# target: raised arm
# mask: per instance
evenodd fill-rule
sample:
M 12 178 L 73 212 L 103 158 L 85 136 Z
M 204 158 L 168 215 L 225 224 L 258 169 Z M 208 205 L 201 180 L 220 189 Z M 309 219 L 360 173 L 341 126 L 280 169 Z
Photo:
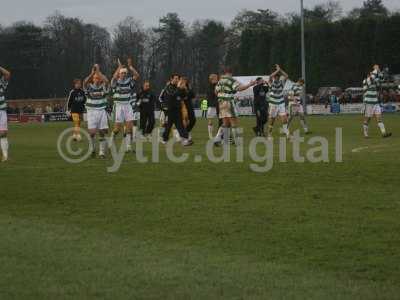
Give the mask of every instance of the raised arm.
M 137 70 L 133 67 L 133 61 L 130 57 L 127 62 L 129 70 L 131 71 L 133 75 L 133 79 L 136 81 L 139 80 L 140 76 L 140 75 Z
M 97 65 L 94 65 L 91 72 L 89 76 L 84 79 L 83 84 L 84 89 L 87 89 L 87 85 L 93 80 L 93 78 L 97 71 Z
M 279 74 L 281 70 L 279 65 L 276 65 L 276 71 L 272 73 L 269 77 L 270 78 L 272 78 Z
M 104 82 L 105 86 L 108 87 L 110 86 L 110 82 L 109 80 L 103 73 L 99 72 L 99 76 L 101 77 L 103 82 Z
M 280 73 L 282 74 L 286 81 L 287 79 L 288 81 L 289 77 L 288 74 L 282 69 L 280 68 L 282 67 L 278 66 L 279 68 Z
M 243 85 L 241 83 L 237 89 L 238 92 L 244 91 L 248 89 L 256 84 L 256 80 L 255 82 L 254 80 L 250 82 L 246 85 Z
M 95 70 L 95 74 L 97 73 L 101 78 L 102 82 L 103 81 L 107 88 L 109 87 L 110 83 L 110 82 L 106 76 L 101 72 L 100 65 L 96 64 L 95 66 L 96 72 Z
M 118 76 L 120 71 L 123 67 L 123 66 L 119 58 L 118 59 L 118 67 L 114 73 L 112 78 L 113 80 L 117 80 L 118 78 Z
M 2 67 L 0 67 L 0 71 L 6 80 L 9 81 L 11 77 L 11 75 L 10 71 L 9 71 Z

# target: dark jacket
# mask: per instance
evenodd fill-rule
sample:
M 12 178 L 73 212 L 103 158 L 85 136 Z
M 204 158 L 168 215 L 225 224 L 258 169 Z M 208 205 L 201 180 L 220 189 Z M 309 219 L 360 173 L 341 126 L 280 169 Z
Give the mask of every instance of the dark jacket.
M 181 97 L 179 94 L 179 89 L 174 85 L 169 83 L 165 88 L 164 90 L 163 97 L 163 101 L 167 107 L 168 111 L 171 112 L 176 112 L 180 111 L 181 105 Z
M 80 114 L 84 113 L 85 109 L 86 97 L 85 92 L 81 89 L 73 89 L 72 91 L 71 89 L 68 99 L 68 110 L 72 113 L 80 113 Z
M 256 85 L 253 89 L 254 97 L 254 106 L 257 108 L 261 107 L 259 108 L 267 107 L 268 103 L 267 102 L 267 94 L 269 90 L 268 86 L 267 86 L 263 84 L 258 84 L 260 85 Z
M 150 91 L 152 90 L 144 91 L 142 90 L 138 95 L 138 100 L 140 104 L 140 111 L 149 113 L 154 112 L 156 103 L 156 99 L 155 95 Z

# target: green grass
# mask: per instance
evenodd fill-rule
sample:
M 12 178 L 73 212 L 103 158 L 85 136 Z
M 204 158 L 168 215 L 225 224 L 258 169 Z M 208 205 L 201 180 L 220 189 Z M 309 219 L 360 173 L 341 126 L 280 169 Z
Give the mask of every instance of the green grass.
M 333 117 L 312 117 L 309 121 L 314 133 L 328 138 L 333 150 L 335 127 L 343 127 L 344 163 L 298 164 L 291 161 L 280 164 L 275 158 L 275 166 L 268 174 L 253 173 L 249 167 L 251 161 L 247 154 L 244 163 L 213 164 L 209 162 L 172 164 L 162 154 L 160 164 L 138 164 L 133 157 L 126 158 L 119 172 L 110 175 L 105 169 L 112 164 L 110 160 L 89 160 L 79 165 L 66 164 L 58 155 L 56 148 L 57 136 L 71 124 L 16 125 L 10 127 L 11 161 L 0 165 L 1 196 L 0 201 L 0 299 L 400 299 L 400 188 L 399 184 L 400 115 L 387 115 L 385 124 L 396 134 L 392 139 L 381 140 L 375 125 L 371 126 L 371 140 L 364 140 L 361 135 L 361 118 L 357 116 Z M 206 137 L 206 124 L 200 121 L 194 134 L 196 147 L 183 150 L 192 155 L 203 154 Z M 246 142 L 250 139 L 253 119 L 243 118 L 241 123 L 245 129 Z M 351 149 L 368 146 L 356 154 Z

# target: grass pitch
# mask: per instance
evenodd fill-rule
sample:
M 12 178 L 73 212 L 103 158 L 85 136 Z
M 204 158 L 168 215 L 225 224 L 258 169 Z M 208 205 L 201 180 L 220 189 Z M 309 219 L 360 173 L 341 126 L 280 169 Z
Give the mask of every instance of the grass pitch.
M 396 134 L 392 139 L 382 140 L 374 123 L 371 127 L 371 139 L 366 140 L 361 136 L 361 116 L 311 117 L 309 122 L 314 134 L 327 137 L 330 143 L 331 163 L 299 164 L 289 159 L 287 163 L 278 163 L 276 155 L 274 168 L 266 174 L 252 173 L 247 148 L 244 163 L 196 163 L 192 160 L 182 164 L 172 164 L 162 153 L 158 164 L 139 164 L 132 155 L 126 158 L 119 172 L 110 175 L 105 169 L 112 164 L 111 160 L 92 160 L 76 165 L 66 163 L 58 155 L 56 145 L 58 135 L 72 124 L 14 125 L 10 127 L 11 161 L 0 165 L 0 299 L 396 299 L 400 296 L 400 187 L 397 183 L 400 169 L 400 115 L 386 115 L 386 126 Z M 207 130 L 205 121 L 199 121 L 194 134 L 196 145 L 190 149 L 176 148 L 177 153 L 204 154 Z M 344 162 L 339 164 L 332 162 L 336 127 L 343 128 Z M 253 118 L 242 118 L 241 123 L 245 130 L 246 145 L 252 136 Z

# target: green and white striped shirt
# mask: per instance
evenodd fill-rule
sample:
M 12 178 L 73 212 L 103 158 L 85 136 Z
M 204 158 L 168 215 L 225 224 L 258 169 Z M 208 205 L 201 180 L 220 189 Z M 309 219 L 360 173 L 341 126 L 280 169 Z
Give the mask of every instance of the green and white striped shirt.
M 367 104 L 378 104 L 379 102 L 379 93 L 378 91 L 380 83 L 380 74 L 376 71 L 374 71 L 372 75 L 368 78 L 364 80 L 363 84 L 364 92 L 364 103 Z
M 113 90 L 113 93 L 114 103 L 119 104 L 131 104 L 137 101 L 136 90 L 136 84 L 132 77 L 128 77 L 123 80 L 119 79 L 113 79 L 111 83 L 111 86 Z
M 103 84 L 99 86 L 93 85 L 95 84 L 90 84 L 87 88 L 86 92 L 85 90 L 87 96 L 86 107 L 87 110 L 99 110 L 106 109 L 107 107 L 108 102 L 107 100 L 107 96 L 109 92 L 108 88 Z
M 218 99 L 219 102 L 226 101 L 234 101 L 235 95 L 238 91 L 239 86 L 240 88 L 240 84 L 237 80 L 230 76 L 222 76 L 216 87 L 215 91 L 216 91 Z
M 0 110 L 5 110 L 7 109 L 7 105 L 5 99 L 5 92 L 7 88 L 8 84 L 8 82 L 3 75 L 0 79 Z
M 270 83 L 270 91 L 268 99 L 268 101 L 270 104 L 279 105 L 285 102 L 283 91 L 285 86 L 286 81 L 284 80 L 275 80 Z
M 291 91 L 291 95 L 294 97 L 290 98 L 291 101 L 289 102 L 297 104 L 301 104 L 301 99 L 303 92 L 303 86 L 297 83 L 296 83 L 292 86 Z

